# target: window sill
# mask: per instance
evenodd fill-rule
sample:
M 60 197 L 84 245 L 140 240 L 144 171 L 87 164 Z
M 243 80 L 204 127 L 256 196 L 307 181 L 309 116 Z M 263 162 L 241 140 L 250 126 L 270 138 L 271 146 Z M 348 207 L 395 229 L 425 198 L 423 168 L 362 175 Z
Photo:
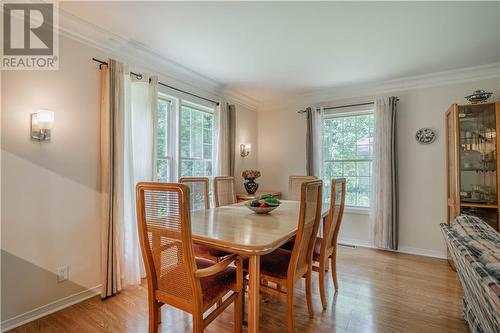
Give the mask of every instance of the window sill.
M 370 213 L 370 208 L 351 207 L 345 206 L 344 211 L 344 213 L 352 214 L 365 215 L 369 215 Z

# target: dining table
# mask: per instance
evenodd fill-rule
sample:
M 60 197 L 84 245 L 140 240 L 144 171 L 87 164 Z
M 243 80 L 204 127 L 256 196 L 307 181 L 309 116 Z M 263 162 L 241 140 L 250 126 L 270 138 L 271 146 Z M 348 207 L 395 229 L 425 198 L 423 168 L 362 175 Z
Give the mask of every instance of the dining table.
M 300 201 L 281 200 L 281 205 L 268 214 L 258 214 L 252 211 L 242 203 L 191 212 L 191 219 L 192 237 L 194 242 L 228 252 L 237 254 L 249 258 L 248 273 L 248 333 L 259 333 L 260 279 L 260 257 L 275 250 L 295 236 L 297 232 L 300 207 Z M 322 218 L 328 214 L 329 203 L 322 203 Z

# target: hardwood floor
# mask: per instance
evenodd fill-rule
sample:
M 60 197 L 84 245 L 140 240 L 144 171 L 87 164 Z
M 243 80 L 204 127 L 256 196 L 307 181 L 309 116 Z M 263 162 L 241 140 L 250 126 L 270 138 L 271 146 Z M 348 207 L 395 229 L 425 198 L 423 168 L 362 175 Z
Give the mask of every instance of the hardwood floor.
M 304 284 L 297 284 L 295 303 L 296 332 L 339 332 L 343 333 L 382 332 L 469 332 L 461 313 L 462 305 L 462 291 L 457 275 L 449 268 L 444 260 L 359 248 L 340 247 L 338 263 L 339 291 L 334 296 L 331 275 L 327 274 L 328 308 L 324 313 L 321 308 L 316 272 L 313 277 L 313 299 L 315 310 L 315 318 L 309 319 L 304 292 Z M 9 332 L 48 332 L 52 333 L 81 332 L 99 332 L 140 333 L 147 332 L 147 322 L 146 285 L 129 289 L 110 299 L 103 301 L 96 297 L 25 325 Z M 277 333 L 286 331 L 285 303 L 268 297 L 263 300 L 261 307 L 261 332 Z M 191 331 L 191 316 L 178 310 L 164 306 L 162 310 L 163 321 L 159 332 L 170 332 L 174 333 Z M 232 307 L 230 307 L 204 331 L 215 333 L 233 331 Z

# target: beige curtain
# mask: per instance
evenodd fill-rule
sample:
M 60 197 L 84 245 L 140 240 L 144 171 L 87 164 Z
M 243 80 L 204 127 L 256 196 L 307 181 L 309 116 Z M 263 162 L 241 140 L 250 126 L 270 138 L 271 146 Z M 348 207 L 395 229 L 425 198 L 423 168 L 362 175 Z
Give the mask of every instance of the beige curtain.
M 221 100 L 215 109 L 214 118 L 214 123 L 216 124 L 214 137 L 215 143 L 213 151 L 213 176 L 228 176 L 230 172 L 229 140 L 228 125 L 229 118 L 228 115 L 228 108 L 226 103 Z
M 124 65 L 114 60 L 110 60 L 108 65 L 100 65 L 101 87 L 100 119 L 101 123 L 101 149 L 100 153 L 101 163 L 101 187 L 103 211 L 102 236 L 102 288 L 101 297 L 106 298 L 112 296 L 121 290 L 121 269 L 120 261 L 121 247 L 120 226 L 121 214 L 119 209 L 120 203 L 120 180 L 123 176 L 123 154 L 120 149 L 123 145 L 122 135 L 123 131 L 124 87 Z

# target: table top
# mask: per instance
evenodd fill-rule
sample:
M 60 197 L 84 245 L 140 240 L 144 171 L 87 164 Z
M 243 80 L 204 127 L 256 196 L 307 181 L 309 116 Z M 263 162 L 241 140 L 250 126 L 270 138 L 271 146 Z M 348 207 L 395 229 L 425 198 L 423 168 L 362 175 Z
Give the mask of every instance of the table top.
M 233 205 L 191 212 L 192 237 L 196 243 L 209 245 L 215 248 L 238 254 L 246 254 L 263 255 L 271 252 L 283 244 L 296 234 L 297 230 L 299 213 L 299 202 L 282 200 L 282 204 L 269 214 L 256 214 L 240 203 Z M 323 204 L 322 213 L 324 217 L 328 211 L 329 205 Z
M 238 200 L 251 200 L 255 198 L 256 197 L 266 194 L 271 194 L 274 196 L 281 196 L 282 193 L 278 191 L 271 191 L 261 190 L 263 191 L 258 191 L 254 194 L 242 193 L 237 193 L 236 196 Z

